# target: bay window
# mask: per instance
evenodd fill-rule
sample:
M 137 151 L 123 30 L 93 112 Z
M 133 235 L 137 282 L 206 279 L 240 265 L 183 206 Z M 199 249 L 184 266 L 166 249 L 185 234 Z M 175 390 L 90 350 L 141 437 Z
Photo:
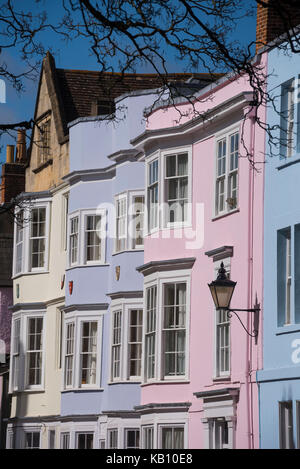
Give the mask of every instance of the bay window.
M 24 434 L 24 449 L 40 449 L 40 432 L 34 431 L 25 431 Z
M 178 283 L 173 284 L 164 284 L 164 309 L 163 332 L 164 367 L 164 372 L 165 376 L 176 376 L 185 374 L 185 343 L 186 331 L 185 327 L 186 321 L 186 283 Z
M 176 276 L 172 279 L 166 273 L 158 275 L 153 285 L 146 285 L 145 292 L 145 304 L 144 337 L 143 345 L 144 349 L 144 367 L 143 376 L 144 382 L 156 380 L 183 380 L 187 379 L 188 362 L 187 364 L 188 353 L 187 352 L 189 347 L 187 334 L 189 319 L 189 276 Z
M 144 196 L 142 191 L 129 191 L 115 197 L 115 210 L 116 218 L 115 231 L 116 235 L 115 246 L 115 253 L 121 252 L 127 250 L 132 250 L 143 249 L 144 241 Z
M 136 301 L 122 298 L 121 302 L 113 299 L 111 307 L 111 348 L 110 377 L 112 382 L 117 381 L 141 381 L 142 353 L 142 336 L 143 312 L 140 301 Z
M 78 261 L 78 250 L 79 222 L 79 218 L 80 217 L 76 216 L 70 219 L 70 233 L 69 238 L 70 236 L 69 246 L 70 244 L 69 257 L 70 255 L 69 261 L 70 265 L 75 265 Z
M 188 188 L 188 153 L 178 153 L 180 154 L 167 155 L 165 159 L 166 168 L 165 173 L 165 179 L 166 201 L 168 207 L 167 212 L 167 223 L 182 222 L 187 221 Z
M 11 345 L 12 357 L 10 365 L 10 392 L 21 391 L 24 389 L 42 389 L 44 380 L 44 317 L 44 312 L 39 311 L 38 313 L 29 312 L 18 312 L 13 315 L 12 324 L 12 330 Z
M 42 202 L 33 201 L 30 208 L 28 207 L 16 210 L 14 237 L 14 251 L 13 274 L 14 276 L 29 272 L 36 273 L 47 271 L 48 265 L 49 226 L 50 210 L 50 200 Z
M 65 313 L 64 340 L 64 368 L 63 372 L 64 380 L 64 389 L 73 389 L 96 388 L 100 387 L 101 365 L 100 353 L 101 349 L 102 321 L 102 316 L 87 315 L 83 318 L 77 311 L 75 314 Z
M 161 446 L 160 444 L 161 449 L 184 449 L 184 427 L 178 426 L 161 426 L 160 430 L 161 434 L 160 441 L 161 439 Z
M 79 265 L 100 264 L 105 264 L 106 214 L 106 210 L 100 209 L 102 210 L 81 210 L 81 211 L 69 214 L 68 245 L 68 261 L 69 267 L 74 267 Z
M 215 216 L 220 215 L 231 211 L 237 208 L 238 204 L 238 167 L 239 145 L 239 131 L 233 131 L 217 138 L 216 145 L 216 170 L 215 193 Z
M 159 203 L 158 192 L 159 188 L 158 183 L 159 183 L 158 174 L 158 159 L 156 159 L 148 164 L 148 186 L 147 190 L 148 194 L 148 230 L 150 231 L 158 227 L 158 216 L 159 212 L 158 211 Z
M 43 318 L 39 317 L 29 317 L 28 320 L 27 332 L 26 351 L 26 359 L 27 381 L 27 386 L 34 386 L 41 385 L 42 381 L 42 368 L 43 350 L 42 346 L 43 330 Z
M 33 209 L 31 215 L 30 251 L 31 261 L 31 269 L 43 268 L 45 264 L 45 249 L 46 245 L 45 241 L 46 237 L 46 232 L 45 228 L 46 224 L 46 209 L 43 207 Z
M 125 440 L 124 449 L 139 449 L 140 447 L 140 430 L 138 429 L 125 429 Z
M 116 199 L 116 252 L 124 251 L 126 249 L 127 229 L 127 196 Z
M 157 310 L 157 286 L 152 286 L 146 290 L 146 318 L 145 341 L 145 376 L 146 380 L 150 379 L 155 378 L 155 367 L 156 345 L 156 326 L 157 318 L 156 320 Z

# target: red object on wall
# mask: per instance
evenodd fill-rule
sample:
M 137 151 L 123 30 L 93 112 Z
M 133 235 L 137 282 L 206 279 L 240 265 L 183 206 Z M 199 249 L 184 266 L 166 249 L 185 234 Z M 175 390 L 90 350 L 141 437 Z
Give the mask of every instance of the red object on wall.
M 73 289 L 73 281 L 69 281 L 69 291 L 70 295 L 72 295 Z

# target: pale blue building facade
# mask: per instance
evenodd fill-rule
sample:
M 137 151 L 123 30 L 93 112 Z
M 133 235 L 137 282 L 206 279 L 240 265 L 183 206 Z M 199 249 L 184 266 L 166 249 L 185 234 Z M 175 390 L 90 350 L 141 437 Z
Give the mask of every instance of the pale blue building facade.
M 116 99 L 116 118 L 112 120 L 89 117 L 80 119 L 69 124 L 70 140 L 70 172 L 66 179 L 70 185 L 68 215 L 67 266 L 65 278 L 66 303 L 63 309 L 63 328 L 62 361 L 63 379 L 61 397 L 61 448 L 139 448 L 139 419 L 134 407 L 140 404 L 140 392 L 143 304 L 143 277 L 135 268 L 144 263 L 143 244 L 144 163 L 139 160 L 138 152 L 131 147 L 130 140 L 145 129 L 143 110 L 153 102 L 156 92 L 152 90 L 132 93 Z
M 300 215 L 299 194 L 300 168 L 300 140 L 299 123 L 300 119 L 299 96 L 299 78 L 300 58 L 295 54 L 288 55 L 274 46 L 268 52 L 268 92 L 275 97 L 276 111 L 271 105 L 267 111 L 267 121 L 270 126 L 279 126 L 272 133 L 279 145 L 272 148 L 273 156 L 266 156 L 264 206 L 264 276 L 263 369 L 257 373 L 260 401 L 260 445 L 262 449 L 300 448 Z M 269 153 L 268 143 L 266 139 L 266 153 Z

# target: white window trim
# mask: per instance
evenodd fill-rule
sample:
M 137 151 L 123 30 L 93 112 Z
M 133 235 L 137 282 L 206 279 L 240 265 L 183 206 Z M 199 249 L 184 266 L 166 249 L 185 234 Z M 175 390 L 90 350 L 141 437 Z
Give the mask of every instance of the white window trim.
M 186 147 L 179 147 L 166 151 L 161 151 L 161 155 L 162 163 L 160 166 L 161 170 L 161 180 L 159 186 L 159 191 L 161 188 L 163 206 L 162 223 L 162 229 L 168 229 L 186 227 L 190 227 L 192 223 L 192 158 L 192 146 Z M 167 222 L 167 214 L 168 212 L 166 198 L 166 186 L 165 182 L 166 172 L 166 161 L 168 156 L 180 153 L 187 153 L 188 157 L 188 191 L 187 214 L 187 219 L 183 222 Z
M 231 376 L 231 321 L 229 327 L 230 332 L 229 345 L 229 372 L 224 372 L 218 373 L 217 360 L 217 311 L 214 307 L 214 332 L 213 353 L 214 361 L 213 380 L 228 378 Z M 231 271 L 231 258 L 230 257 L 214 262 L 213 266 L 215 278 L 217 278 L 219 268 L 222 262 L 224 263 L 224 267 L 227 273 Z
M 145 166 L 145 179 L 146 183 L 145 200 L 145 204 L 144 229 L 145 235 L 151 235 L 151 234 L 161 230 L 166 230 L 193 226 L 192 225 L 192 199 L 193 173 L 192 169 L 193 165 L 193 154 L 192 146 L 182 146 L 166 149 L 168 150 L 159 150 L 147 158 Z M 183 222 L 172 222 L 174 223 L 167 222 L 167 209 L 165 185 L 166 163 L 167 156 L 179 153 L 187 153 L 188 157 L 188 199 L 187 220 Z M 158 161 L 158 215 L 157 226 L 150 230 L 148 216 L 149 218 L 148 196 L 149 166 L 156 158 Z
M 19 370 L 18 389 L 13 389 L 13 376 L 14 372 L 13 367 L 13 360 L 10 361 L 10 367 L 9 390 L 10 393 L 25 391 L 44 391 L 45 375 L 45 357 L 46 349 L 45 345 L 46 331 L 46 311 L 40 310 L 27 312 L 23 311 L 13 314 L 12 321 L 13 326 L 15 320 L 20 319 L 20 342 L 19 365 Z M 42 347 L 42 361 L 41 384 L 37 385 L 28 385 L 27 379 L 28 365 L 26 356 L 27 354 L 27 342 L 28 320 L 31 318 L 43 318 Z M 11 337 L 11 347 L 13 347 L 14 333 L 14 326 L 13 329 L 13 333 Z
M 113 255 L 117 255 L 124 252 L 144 251 L 144 244 L 136 248 L 133 248 L 133 239 L 130 235 L 129 224 L 132 223 L 133 216 L 134 214 L 132 209 L 133 205 L 133 198 L 139 196 L 144 197 L 144 222 L 143 239 L 145 235 L 145 227 L 146 211 L 145 191 L 141 189 L 137 189 L 133 190 L 129 190 L 119 193 L 114 196 L 114 215 L 115 213 L 114 222 L 114 235 L 115 233 L 114 248 Z M 126 204 L 125 235 L 123 239 L 125 239 L 125 247 L 121 250 L 117 250 L 117 202 L 122 199 L 126 199 Z
M 61 194 L 61 204 L 62 216 L 61 237 L 61 250 L 65 252 L 66 250 L 67 252 L 68 242 L 68 211 L 70 196 L 70 194 L 69 189 Z
M 75 267 L 101 265 L 107 265 L 106 260 L 106 239 L 107 235 L 106 231 L 107 217 L 107 209 L 82 209 L 69 213 L 68 218 L 67 257 L 67 265 L 69 269 Z M 86 261 L 85 248 L 85 235 L 86 217 L 90 215 L 93 216 L 97 216 L 97 215 L 101 217 L 101 259 L 94 261 Z M 71 263 L 70 258 L 70 243 L 71 221 L 74 217 L 78 217 L 78 249 L 77 262 Z
M 191 287 L 191 269 L 180 270 L 167 272 L 159 272 L 149 275 L 144 283 L 144 310 L 146 312 L 147 288 L 157 285 L 157 318 L 156 325 L 155 356 L 160 358 L 155 360 L 155 378 L 147 379 L 145 375 L 145 342 L 146 316 L 144 313 L 143 322 L 142 371 L 142 385 L 159 382 L 163 383 L 168 382 L 187 382 L 189 379 L 189 361 L 190 339 L 190 321 L 191 301 L 190 297 Z M 165 283 L 186 283 L 186 326 L 185 371 L 185 375 L 171 376 L 163 376 L 163 369 L 162 339 L 163 319 L 163 288 Z
M 240 166 L 239 162 L 240 158 L 238 158 L 238 163 L 237 172 L 238 176 L 237 189 L 237 205 L 232 209 L 228 209 L 229 205 L 226 201 L 228 197 L 228 191 L 229 167 L 229 154 L 226 150 L 226 161 L 225 182 L 224 187 L 225 185 L 225 198 L 224 205 L 225 209 L 221 212 L 216 213 L 216 200 L 217 178 L 217 158 L 218 142 L 223 139 L 226 138 L 227 151 L 229 149 L 228 140 L 231 135 L 237 132 L 239 133 L 239 150 L 241 144 L 240 140 L 241 132 L 241 124 L 237 123 L 231 126 L 230 126 L 215 134 L 214 145 L 214 192 L 212 214 L 212 218 L 218 218 L 236 211 L 239 210 L 239 199 L 240 201 L 239 192 L 239 184 Z
M 79 311 L 65 314 L 63 332 L 63 348 L 62 371 L 62 384 L 61 391 L 78 390 L 82 391 L 90 389 L 101 389 L 102 355 L 101 357 L 102 346 L 103 324 L 103 313 L 98 311 L 93 314 L 87 310 L 86 312 Z M 80 371 L 81 339 L 82 323 L 84 322 L 97 322 L 97 354 L 96 377 L 96 384 L 80 384 Z M 74 349 L 73 362 L 72 385 L 65 386 L 65 367 L 66 345 L 66 336 L 67 324 L 71 323 L 73 321 L 75 326 L 74 335 Z
M 110 332 L 109 376 L 108 384 L 127 382 L 141 382 L 141 376 L 129 377 L 128 354 L 129 349 L 128 345 L 129 339 L 129 310 L 140 309 L 144 312 L 142 299 L 132 299 L 128 300 L 124 299 L 122 300 L 118 299 L 111 302 L 110 311 L 111 309 Z M 121 310 L 121 340 L 120 363 L 120 378 L 112 378 L 112 352 L 113 330 L 113 314 Z M 142 336 L 142 353 L 141 372 L 142 374 L 143 352 L 143 334 Z M 144 313 L 143 317 L 142 328 L 144 323 Z
M 141 448 L 144 448 L 143 429 L 147 427 L 153 427 L 153 449 L 161 449 L 161 428 L 169 426 L 170 427 L 184 427 L 184 449 L 188 449 L 188 436 L 189 420 L 187 412 L 164 412 L 166 413 L 161 413 L 145 414 L 141 416 L 140 425 L 141 430 L 140 435 Z
M 132 419 L 117 417 L 115 418 L 108 418 L 106 426 L 106 449 L 110 449 L 108 445 L 109 441 L 109 432 L 112 430 L 118 430 L 118 442 L 117 449 L 125 449 L 125 430 L 140 430 L 140 449 L 141 447 L 141 435 L 140 418 L 130 418 Z
M 16 244 L 16 220 L 14 226 L 14 236 L 13 259 L 13 279 L 25 274 L 37 274 L 45 272 L 48 272 L 49 266 L 49 251 L 50 233 L 51 199 L 47 199 L 30 201 L 30 207 L 17 207 L 15 211 L 15 217 L 21 211 L 23 211 L 25 221 L 23 231 L 23 241 L 22 264 L 22 268 L 20 272 L 16 272 L 16 257 L 17 253 Z M 44 267 L 36 268 L 31 268 L 30 229 L 31 231 L 31 211 L 38 208 L 46 208 L 45 240 L 45 263 Z

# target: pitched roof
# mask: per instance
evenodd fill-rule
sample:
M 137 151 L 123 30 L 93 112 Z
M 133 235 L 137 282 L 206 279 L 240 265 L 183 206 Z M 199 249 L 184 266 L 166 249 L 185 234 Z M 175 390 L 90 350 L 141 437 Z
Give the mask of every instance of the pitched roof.
M 85 117 L 93 115 L 92 108 L 93 103 L 103 100 L 113 100 L 119 96 L 130 92 L 160 88 L 163 84 L 162 76 L 154 74 L 115 73 L 79 70 L 72 70 L 56 68 L 53 56 L 48 51 L 43 62 L 43 69 L 45 72 L 47 84 L 59 142 L 62 143 L 68 139 L 68 123 L 80 117 Z M 168 83 L 176 82 L 176 89 L 179 85 L 186 88 L 188 81 L 188 87 L 198 90 L 210 83 L 221 76 L 221 74 L 212 75 L 208 73 L 173 73 L 167 75 L 167 79 Z M 35 119 L 40 117 L 36 115 L 39 96 L 39 90 L 36 105 Z
M 91 115 L 91 103 L 94 101 L 104 99 L 112 100 L 125 93 L 141 90 L 154 89 L 162 86 L 162 78 L 154 74 L 129 74 L 113 73 L 77 70 L 56 69 L 56 75 L 60 90 L 63 92 L 63 103 L 66 122 L 68 123 L 78 118 Z M 192 74 L 182 73 L 177 74 L 168 74 L 168 82 L 184 82 L 192 77 Z M 199 76 L 197 90 L 212 81 L 210 74 L 198 74 Z

